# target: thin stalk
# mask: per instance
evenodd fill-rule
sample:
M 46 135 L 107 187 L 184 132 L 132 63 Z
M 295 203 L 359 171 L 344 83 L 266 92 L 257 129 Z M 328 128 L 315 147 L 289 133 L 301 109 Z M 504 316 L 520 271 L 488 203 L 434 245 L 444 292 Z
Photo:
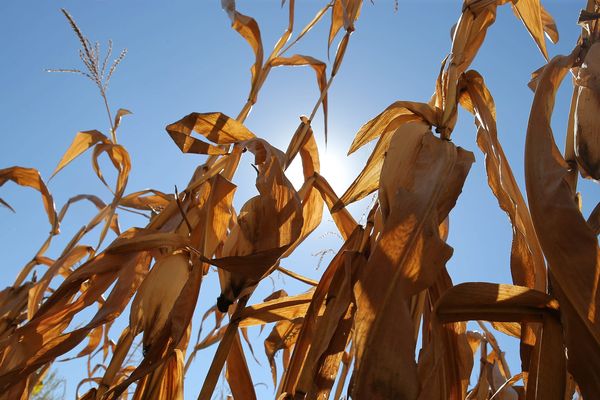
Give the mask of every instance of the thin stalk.
M 109 121 L 110 129 L 111 133 L 111 137 L 113 144 L 117 144 L 117 142 L 116 133 L 114 128 L 113 121 L 110 109 L 105 91 L 102 89 L 99 91 L 101 92 L 101 96 L 103 100 L 108 117 Z

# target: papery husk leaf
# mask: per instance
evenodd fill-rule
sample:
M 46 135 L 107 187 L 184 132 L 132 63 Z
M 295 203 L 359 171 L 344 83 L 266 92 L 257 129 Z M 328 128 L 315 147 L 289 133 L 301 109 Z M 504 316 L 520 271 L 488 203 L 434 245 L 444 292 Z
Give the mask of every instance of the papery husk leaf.
M 205 257 L 212 257 L 219 245 L 225 241 L 229 225 L 233 211 L 233 199 L 236 188 L 235 185 L 220 175 L 216 175 L 208 180 L 192 194 L 194 199 L 191 203 L 186 216 L 187 223 L 182 223 L 181 225 L 184 229 L 181 234 L 186 235 L 188 232 L 187 222 L 192 225 L 192 232 L 189 232 L 191 245 Z
M 285 162 L 285 155 L 261 139 L 256 139 L 244 143 L 246 147 L 255 155 L 255 163 L 259 169 L 256 185 L 260 195 L 252 198 L 246 202 L 240 211 L 237 220 L 223 246 L 223 257 L 210 263 L 220 265 L 219 274 L 221 289 L 218 306 L 222 312 L 239 297 L 251 291 L 262 278 L 272 272 L 278 260 L 290 246 L 296 242 L 301 235 L 304 222 L 302 205 L 298 195 L 290 181 L 285 177 L 282 166 Z M 244 261 L 247 265 L 243 269 Z
M 44 206 L 48 219 L 52 227 L 52 234 L 58 234 L 59 225 L 52 195 L 50 193 L 40 174 L 36 169 L 14 166 L 0 170 L 0 186 L 4 185 L 9 180 L 21 186 L 31 187 L 41 193 Z
M 102 133 L 96 130 L 91 130 L 89 131 L 83 131 L 77 133 L 73 141 L 59 162 L 52 175 L 51 178 L 59 172 L 63 168 L 81 154 L 98 143 L 110 143 L 110 140 Z
M 417 398 L 419 391 L 417 368 L 414 358 L 415 342 L 412 336 L 399 333 L 409 328 L 413 331 L 407 302 L 409 298 L 432 284 L 453 251 L 439 237 L 438 227 L 454 205 L 473 160 L 473 155 L 447 142 L 434 137 L 430 132 L 424 132 L 421 126 L 407 124 L 397 130 L 392 140 L 421 143 L 414 147 L 415 151 L 406 153 L 399 146 L 392 154 L 391 147 L 383 167 L 380 194 L 387 191 L 393 200 L 389 208 L 389 216 L 384 216 L 384 226 L 381 237 L 360 276 L 354 291 L 357 301 L 357 309 L 353 339 L 356 346 L 356 361 L 350 393 L 356 398 Z M 395 169 L 398 162 L 405 162 L 409 168 L 401 170 Z
M 175 400 L 183 400 L 183 354 L 181 350 L 175 349 L 173 353 L 167 358 L 163 366 L 156 369 L 153 374 L 149 375 L 139 382 L 134 393 L 134 399 L 147 400 L 160 400 L 164 399 Z
M 124 380 L 107 392 L 107 399 L 116 399 L 134 382 L 150 374 L 157 375 L 156 370 L 165 364 L 168 355 L 177 349 L 185 351 L 189 338 L 191 321 L 196 305 L 203 276 L 204 266 L 192 260 L 191 270 L 168 314 L 163 325 L 153 327 L 150 336 L 144 330 L 144 347 L 145 357 L 137 368 Z M 135 311 L 132 303 L 132 312 Z
M 584 398 L 600 397 L 600 319 L 597 314 L 600 295 L 597 289 L 599 284 L 600 256 L 597 238 L 585 221 L 573 196 L 567 180 L 569 166 L 562 157 L 554 142 L 550 121 L 558 86 L 577 56 L 578 48 L 568 57 L 561 56 L 553 58 L 540 77 L 533 103 L 528 127 L 525 154 L 525 172 L 528 200 L 534 225 L 548 264 L 553 291 L 561 305 L 561 314 L 569 356 L 568 367 L 582 391 Z
M 306 395 L 308 399 L 314 399 L 329 398 L 340 366 L 345 358 L 345 348 L 351 336 L 351 331 L 354 320 L 355 307 L 352 302 L 343 318 L 338 325 L 327 348 L 321 356 L 317 364 L 318 370 L 315 375 L 314 382 L 314 389 Z M 337 382 L 343 386 L 344 373 L 346 365 L 344 364 L 341 379 Z
M 189 277 L 191 269 L 189 254 L 177 252 L 158 259 L 140 286 L 131 306 L 129 325 L 134 335 L 142 331 L 144 332 L 143 343 L 144 349 L 148 348 L 160 333 L 167 322 L 167 318 Z

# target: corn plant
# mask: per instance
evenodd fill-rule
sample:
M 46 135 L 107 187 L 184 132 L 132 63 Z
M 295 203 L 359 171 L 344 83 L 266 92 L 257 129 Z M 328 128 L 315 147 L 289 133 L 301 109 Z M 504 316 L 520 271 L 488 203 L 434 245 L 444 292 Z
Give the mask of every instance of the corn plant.
M 594 399 L 600 397 L 600 255 L 597 236 L 600 231 L 600 206 L 585 218 L 577 188 L 578 178 L 600 180 L 600 136 L 596 119 L 600 106 L 600 4 L 589 0 L 580 16 L 581 34 L 571 54 L 549 59 L 546 40 L 558 41 L 556 25 L 539 0 L 465 0 L 445 56 L 429 102 L 397 101 L 367 122 L 356 133 L 349 154 L 377 141 L 360 173 L 344 193 L 337 194 L 322 174 L 312 121 L 319 110 L 323 111 L 327 141 L 328 90 L 339 72 L 360 15 L 362 0 L 331 0 L 295 35 L 294 0 L 288 0 L 288 26 L 267 56 L 257 21 L 237 10 L 234 0 L 221 0 L 232 26 L 253 50 L 250 87 L 246 102 L 235 118 L 220 112 L 192 112 L 166 126 L 166 133 L 183 153 L 205 155 L 184 189 L 171 194 L 154 190 L 128 191 L 130 153 L 117 142 L 117 130 L 127 110 L 110 111 L 107 86 L 125 51 L 110 65 L 112 43 L 105 54 L 85 36 L 69 12 L 63 11 L 81 44 L 82 69 L 54 69 L 86 76 L 98 87 L 110 122 L 109 136 L 97 130 L 79 132 L 58 163 L 54 175 L 91 148 L 93 171 L 114 196 L 108 203 L 93 195 L 74 195 L 58 213 L 49 189 L 37 170 L 16 166 L 0 170 L 0 186 L 9 180 L 40 191 L 51 228 L 49 236 L 12 285 L 0 293 L 0 399 L 30 398 L 56 358 L 88 340 L 76 357 L 88 357 L 90 366 L 85 384 L 93 384 L 79 399 L 181 399 L 186 375 L 196 355 L 211 345 L 217 348 L 197 399 L 210 400 L 223 373 L 234 399 L 257 399 L 243 344 L 249 327 L 270 327 L 264 346 L 277 399 L 474 399 Z M 473 153 L 451 142 L 461 107 L 474 116 L 478 147 L 484 154 L 489 187 L 513 227 L 509 269 L 514 283 L 470 282 L 454 285 L 446 267 L 453 250 L 447 243 L 450 217 L 474 161 Z M 470 68 L 500 7 L 512 7 L 548 63 L 533 73 L 530 87 L 535 93 L 526 130 L 525 165 L 526 198 L 519 186 L 498 137 L 494 99 L 481 74 Z M 244 125 L 273 67 L 308 66 L 316 73 L 319 95 L 310 114 L 302 117 L 285 150 L 277 148 Z M 320 225 L 326 206 L 344 242 L 316 282 L 280 265 Z M 99 212 L 75 234 L 56 260 L 45 256 L 71 203 L 90 200 Z M 564 153 L 557 148 L 550 122 L 558 86 L 569 71 L 575 82 Z M 215 326 L 209 333 L 193 335 L 191 321 L 199 302 L 204 276 L 217 272 L 221 290 L 202 320 L 214 316 Z M 336 47 L 330 64 L 309 55 L 288 53 L 329 15 L 328 47 Z M 261 302 L 252 296 L 257 286 L 277 270 L 313 286 L 297 296 L 278 290 Z M 235 210 L 233 178 L 243 157 L 252 157 L 258 194 Z M 512 374 L 492 330 L 481 321 L 490 321 L 493 329 L 520 340 L 521 371 Z M 150 213 L 147 226 L 120 231 L 116 209 Z M 105 152 L 118 174 L 115 188 L 108 186 L 97 161 Z M 363 224 L 356 221 L 347 206 L 374 194 Z M 297 156 L 302 163 L 303 185 L 297 190 L 285 172 Z M 129 323 L 114 342 L 108 334 L 112 322 L 129 307 Z M 72 319 L 95 306 L 97 310 L 82 325 L 71 328 Z M 94 246 L 82 244 L 87 234 L 98 227 L 100 241 Z M 469 385 L 477 353 L 481 355 L 475 385 Z M 47 267 L 40 279 L 32 272 L 39 264 Z M 481 331 L 468 330 L 467 321 L 478 321 Z M 110 244 L 103 244 L 110 229 L 118 236 Z M 102 351 L 102 362 L 91 368 L 91 359 Z M 274 354 L 284 353 L 281 373 Z

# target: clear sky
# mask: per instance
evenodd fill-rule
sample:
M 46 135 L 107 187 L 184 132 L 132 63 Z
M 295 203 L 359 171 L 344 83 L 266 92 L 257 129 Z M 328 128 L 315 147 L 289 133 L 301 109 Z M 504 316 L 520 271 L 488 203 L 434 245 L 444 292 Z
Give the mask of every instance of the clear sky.
M 44 73 L 47 68 L 81 68 L 76 38 L 59 10 L 66 7 L 89 38 L 104 45 L 112 38 L 116 52 L 125 47 L 130 51 L 111 81 L 108 97 L 113 113 L 121 106 L 132 111 L 119 128 L 119 141 L 130 151 L 133 166 L 127 192 L 150 188 L 172 193 L 174 185 L 183 188 L 202 157 L 181 154 L 163 128 L 191 112 L 220 111 L 235 118 L 247 98 L 253 54 L 249 46 L 232 28 L 218 1 L 198 0 L 138 0 L 42 1 L 3 1 L 0 5 L 0 118 L 0 168 L 16 165 L 37 168 L 47 180 L 77 131 L 97 129 L 108 134 L 107 116 L 94 84 L 76 75 Z M 347 158 L 345 154 L 358 128 L 395 100 L 427 101 L 432 93 L 441 62 L 450 49 L 450 29 L 460 15 L 461 0 L 416 1 L 400 0 L 396 14 L 392 0 L 365 1 L 339 75 L 329 91 L 329 145 L 324 148 L 321 112 L 313 124 L 324 160 L 323 173 L 340 195 L 358 172 L 372 145 Z M 473 117 L 462 110 L 452 141 L 474 152 L 476 160 L 452 216 L 449 243 L 456 249 L 448 267 L 454 281 L 488 281 L 510 283 L 509 268 L 511 225 L 487 186 L 482 153 L 476 147 Z M 502 7 L 472 68 L 481 72 L 496 101 L 499 137 L 524 192 L 523 159 L 526 126 L 533 93 L 526 87 L 530 74 L 545 62 L 526 30 L 507 5 Z M 302 114 L 309 114 L 319 94 L 312 69 L 279 67 L 271 73 L 246 124 L 255 133 L 284 150 Z M 21 268 L 35 254 L 49 230 L 38 193 L 8 183 L 0 189 L 0 196 L 16 208 L 16 214 L 0 208 L 0 251 L 3 256 L 0 285 L 10 285 Z M 88 153 L 64 169 L 48 184 L 59 209 L 70 196 L 93 192 L 109 202 L 111 196 L 94 175 Z M 327 214 L 321 227 L 282 265 L 316 279 L 327 264 L 317 269 L 319 251 L 338 248 L 341 243 Z M 266 52 L 270 51 L 287 24 L 287 8 L 280 8 L 277 0 L 237 1 L 239 11 L 258 19 Z M 570 52 L 579 34 L 576 18 L 585 1 L 555 0 L 542 2 L 556 20 L 561 37 L 558 45 L 548 44 L 550 56 Z M 273 390 L 262 343 L 269 329 L 260 334 L 257 330 L 250 332 L 258 362 L 248 359 L 257 386 L 259 398 L 272 397 Z M 327 61 L 328 17 L 291 51 Z M 93 216 L 92 205 L 75 205 L 62 226 L 62 235 L 47 255 L 55 257 L 73 233 Z M 558 96 L 553 123 L 559 147 L 563 147 L 571 88 L 568 78 Z M 201 353 L 186 377 L 186 398 L 196 398 L 214 349 Z M 255 193 L 250 158 L 244 158 L 236 177 L 238 206 Z M 261 286 L 251 303 L 284 286 L 292 294 L 308 289 L 276 274 Z M 73 398 L 75 384 L 84 376 L 83 363 L 58 363 L 59 373 L 68 380 L 68 398 Z M 296 1 L 296 34 L 312 17 L 325 1 Z M 213 273 L 203 284 L 198 312 L 202 313 L 215 302 L 219 289 Z M 586 216 L 598 200 L 597 185 L 581 182 Z M 502 338 L 513 371 L 518 371 L 516 342 Z M 145 225 L 143 219 L 120 213 L 122 228 Z M 358 220 L 368 205 L 363 203 L 351 208 Z M 115 342 L 124 324 L 116 323 L 111 332 Z M 115 178 L 106 161 L 102 165 L 110 180 Z M 94 236 L 83 243 L 96 244 Z

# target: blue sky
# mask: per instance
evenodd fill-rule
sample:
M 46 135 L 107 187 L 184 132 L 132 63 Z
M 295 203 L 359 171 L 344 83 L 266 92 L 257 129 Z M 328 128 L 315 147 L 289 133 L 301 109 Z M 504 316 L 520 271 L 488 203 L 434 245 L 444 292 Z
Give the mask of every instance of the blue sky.
M 112 38 L 116 52 L 125 47 L 130 51 L 111 80 L 108 96 L 113 113 L 121 107 L 131 110 L 119 129 L 119 141 L 130 151 L 133 166 L 127 192 L 150 188 L 172 193 L 174 185 L 184 187 L 201 157 L 181 154 L 163 128 L 191 112 L 219 111 L 235 117 L 247 98 L 253 54 L 248 46 L 232 28 L 218 1 L 99 0 L 85 1 L 4 1 L 0 6 L 0 134 L 0 168 L 16 165 L 37 168 L 47 180 L 77 131 L 95 129 L 108 133 L 107 118 L 94 84 L 73 74 L 46 74 L 45 68 L 81 68 L 77 54 L 78 42 L 59 10 L 66 7 L 88 37 L 105 45 Z M 329 145 L 324 149 L 321 111 L 313 124 L 327 169 L 322 171 L 341 195 L 368 155 L 371 145 L 346 159 L 345 154 L 359 127 L 395 100 L 427 101 L 432 93 L 441 62 L 450 49 L 450 29 L 460 15 L 460 0 L 417 1 L 400 0 L 397 14 L 392 1 L 365 2 L 340 72 L 329 92 Z M 509 268 L 511 225 L 487 186 L 482 153 L 476 148 L 473 117 L 462 110 L 452 141 L 474 152 L 476 160 L 452 216 L 449 243 L 456 249 L 448 267 L 455 282 L 472 281 L 510 282 Z M 472 67 L 482 74 L 496 101 L 499 137 L 519 183 L 524 190 L 523 159 L 526 126 L 533 93 L 526 87 L 530 74 L 545 62 L 523 25 L 514 16 L 509 6 L 502 6 Z M 319 94 L 312 69 L 280 67 L 272 71 L 246 124 L 255 133 L 284 150 L 302 114 L 309 114 Z M 10 286 L 20 268 L 30 259 L 47 235 L 48 226 L 38 193 L 8 184 L 0 188 L 0 196 L 15 207 L 16 214 L 0 208 L 0 250 L 4 256 L 0 284 Z M 94 193 L 109 201 L 110 195 L 93 174 L 89 155 L 84 155 L 60 172 L 48 185 L 58 207 L 76 193 Z M 317 252 L 341 245 L 327 214 L 321 227 L 282 265 L 316 279 L 327 265 L 318 266 Z M 266 52 L 270 50 L 287 24 L 287 8 L 279 8 L 279 1 L 237 1 L 239 11 L 258 19 Z M 585 1 L 560 0 L 543 2 L 556 20 L 561 37 L 557 45 L 548 44 L 550 56 L 570 52 L 578 36 L 577 16 Z M 290 51 L 327 60 L 328 17 Z M 256 383 L 267 383 L 256 387 L 260 398 L 273 396 L 268 365 L 262 349 L 262 337 L 257 330 L 250 333 L 260 366 L 248 359 Z M 91 205 L 75 205 L 63 223 L 61 236 L 47 255 L 55 257 L 72 234 L 94 215 Z M 559 92 L 553 122 L 558 144 L 563 147 L 571 88 L 568 78 Z M 255 193 L 250 159 L 245 158 L 236 176 L 238 207 Z M 186 397 L 196 397 L 212 354 L 206 350 L 193 365 L 186 381 Z M 284 286 L 293 294 L 308 288 L 275 274 L 261 286 L 253 302 Z M 305 25 L 325 2 L 296 1 L 296 33 Z M 59 373 L 69 381 L 68 397 L 72 396 L 75 384 L 83 377 L 82 363 L 59 364 Z M 214 303 L 219 287 L 213 273 L 203 284 L 199 313 Z M 580 182 L 586 216 L 598 200 L 598 189 L 588 182 Z M 512 369 L 518 369 L 515 342 L 502 339 L 507 348 Z M 122 227 L 143 226 L 143 219 L 120 213 Z M 351 208 L 358 219 L 365 210 L 366 202 Z M 116 324 L 111 332 L 116 340 L 123 324 Z M 103 170 L 114 180 L 107 162 Z M 96 244 L 93 235 L 84 243 Z

